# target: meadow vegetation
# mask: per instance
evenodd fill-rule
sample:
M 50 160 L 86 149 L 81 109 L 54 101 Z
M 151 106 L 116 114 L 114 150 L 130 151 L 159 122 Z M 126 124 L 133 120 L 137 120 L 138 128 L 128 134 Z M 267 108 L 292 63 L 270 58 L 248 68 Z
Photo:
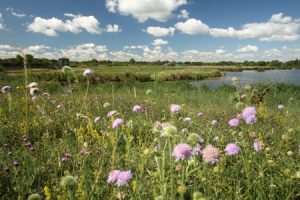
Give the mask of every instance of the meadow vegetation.
M 195 200 L 214 199 L 300 199 L 300 142 L 300 86 L 277 84 L 257 84 L 239 88 L 237 79 L 233 79 L 233 85 L 212 89 L 206 87 L 196 88 L 186 81 L 173 81 L 182 79 L 197 80 L 216 71 L 203 71 L 199 74 L 193 70 L 172 69 L 171 71 L 159 69 L 150 71 L 144 70 L 141 74 L 150 78 L 154 82 L 140 82 L 136 77 L 120 82 L 105 81 L 97 84 L 91 84 L 95 76 L 105 77 L 105 73 L 115 74 L 119 69 L 110 68 L 93 69 L 82 74 L 82 70 L 65 68 L 64 72 L 60 71 L 42 74 L 38 72 L 30 73 L 26 79 L 23 75 L 1 74 L 0 84 L 2 88 L 0 103 L 0 199 L 129 199 L 191 199 Z M 124 71 L 123 75 L 140 76 L 132 71 Z M 52 75 L 57 78 L 46 78 Z M 59 81 L 62 76 L 64 81 Z

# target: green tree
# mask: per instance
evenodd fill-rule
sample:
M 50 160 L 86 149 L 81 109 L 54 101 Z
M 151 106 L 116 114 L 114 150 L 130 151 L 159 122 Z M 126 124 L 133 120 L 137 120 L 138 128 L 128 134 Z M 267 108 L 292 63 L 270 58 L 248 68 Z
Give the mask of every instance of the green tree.
M 131 64 L 135 64 L 136 62 L 134 58 L 131 58 L 129 62 Z

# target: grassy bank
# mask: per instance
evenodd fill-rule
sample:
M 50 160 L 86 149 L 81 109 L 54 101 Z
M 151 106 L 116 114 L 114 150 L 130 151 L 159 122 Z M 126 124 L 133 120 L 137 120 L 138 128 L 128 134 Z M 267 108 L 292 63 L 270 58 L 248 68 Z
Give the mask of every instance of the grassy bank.
M 137 81 L 142 82 L 165 81 L 190 80 L 201 80 L 209 78 L 216 78 L 221 76 L 221 74 L 218 70 L 210 69 L 203 69 L 192 67 L 158 67 L 136 66 L 129 66 L 107 67 L 103 66 L 101 67 L 97 67 L 89 68 L 94 71 L 94 76 L 101 82 L 124 82 Z M 54 70 L 48 69 L 29 69 L 30 80 L 45 81 L 73 82 L 77 81 L 82 82 L 86 82 L 82 74 L 85 68 L 81 67 L 82 68 L 72 68 L 72 70 L 67 73 L 63 73 L 61 69 Z M 6 74 L 10 79 L 15 80 L 21 80 L 23 76 L 23 70 L 9 70 Z

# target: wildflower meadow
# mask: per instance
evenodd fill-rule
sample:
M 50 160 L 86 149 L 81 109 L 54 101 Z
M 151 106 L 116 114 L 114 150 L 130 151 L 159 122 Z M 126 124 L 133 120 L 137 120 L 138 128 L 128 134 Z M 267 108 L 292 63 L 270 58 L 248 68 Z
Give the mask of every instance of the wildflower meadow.
M 8 200 L 15 199 L 44 200 L 127 199 L 183 200 L 242 199 L 300 199 L 300 86 L 277 84 L 266 84 L 240 85 L 238 79 L 234 77 L 232 84 L 213 89 L 205 87 L 198 88 L 185 81 L 169 82 L 108 82 L 92 84 L 93 70 L 85 69 L 76 78 L 84 79 L 83 83 L 34 80 L 32 76 L 26 76 L 21 80 L 1 79 L 0 84 L 1 88 L 0 109 L 0 199 Z M 68 80 L 74 78 L 71 68 L 64 68 L 61 72 Z

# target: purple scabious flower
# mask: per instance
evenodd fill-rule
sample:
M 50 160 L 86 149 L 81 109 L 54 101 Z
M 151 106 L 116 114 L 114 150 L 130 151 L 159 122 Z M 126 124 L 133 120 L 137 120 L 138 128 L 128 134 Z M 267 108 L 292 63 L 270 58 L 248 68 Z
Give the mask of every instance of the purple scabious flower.
M 176 159 L 177 160 L 184 160 L 190 158 L 192 155 L 192 148 L 187 144 L 178 144 L 178 146 L 177 144 L 173 150 L 172 154 Z
M 217 120 L 212 120 L 211 124 L 214 126 L 217 125 L 218 121 L 217 123 Z
M 242 113 L 242 116 L 246 123 L 247 124 L 253 124 L 255 123 L 257 119 L 256 116 L 257 112 L 255 107 L 248 107 L 244 108 L 244 109 Z
M 230 143 L 226 145 L 225 151 L 227 155 L 231 156 L 233 155 L 237 155 L 240 150 L 240 148 L 238 147 L 239 146 L 233 143 Z
M 246 124 L 250 124 L 251 125 L 256 123 L 257 119 L 255 115 L 253 115 L 249 116 L 249 117 L 245 119 Z
M 114 170 L 110 172 L 107 180 L 107 183 L 112 183 L 116 182 L 121 172 L 120 170 Z
M 124 172 L 120 172 L 116 181 L 116 185 L 119 187 L 124 185 L 129 182 L 130 179 L 132 179 L 132 175 L 131 171 L 122 171 Z
M 177 104 L 173 104 L 170 106 L 170 110 L 171 112 L 176 114 L 180 112 L 181 108 L 181 106 Z
M 219 150 L 211 145 L 209 145 L 205 147 L 202 151 L 202 157 L 204 161 L 205 162 L 211 164 L 215 164 L 219 162 L 219 159 L 220 155 Z
M 263 147 L 259 140 L 255 140 L 253 144 L 253 147 L 255 151 L 259 151 L 263 149 Z
M 122 123 L 123 125 L 124 120 L 120 118 L 118 118 L 114 120 L 112 124 L 112 128 L 114 129 L 121 125 Z
M 280 106 L 279 104 L 277 108 L 280 110 L 284 109 L 284 105 L 280 104 Z
M 239 119 L 235 118 L 231 119 L 230 119 L 228 123 L 229 126 L 234 127 L 238 126 L 239 124 Z
M 135 105 L 132 110 L 134 112 L 139 112 L 143 110 L 142 106 L 138 105 Z
M 117 112 L 116 110 L 111 110 L 113 111 L 109 111 L 107 115 L 107 117 L 111 117 L 115 115 Z

